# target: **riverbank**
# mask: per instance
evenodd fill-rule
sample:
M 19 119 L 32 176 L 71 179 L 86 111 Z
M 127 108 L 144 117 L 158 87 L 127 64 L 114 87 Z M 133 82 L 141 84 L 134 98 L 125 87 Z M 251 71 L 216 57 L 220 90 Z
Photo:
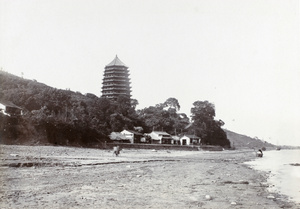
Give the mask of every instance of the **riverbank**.
M 268 180 L 268 184 L 272 185 L 267 189 L 272 192 L 283 194 L 289 197 L 290 200 L 295 202 L 300 205 L 300 192 L 299 188 L 300 184 L 300 150 L 293 150 L 284 150 L 276 151 L 276 150 L 265 152 L 264 157 L 262 158 L 258 158 L 253 161 L 247 162 L 248 165 L 255 169 L 270 173 Z
M 287 208 L 295 208 L 300 206 L 288 201 L 285 197 L 276 194 L 272 194 L 267 191 L 267 173 L 255 171 L 243 163 L 254 158 L 253 151 L 224 151 L 220 152 L 149 150 L 122 150 L 119 157 L 112 156 L 111 150 L 45 146 L 26 146 L 0 145 L 1 160 L 0 165 L 0 208 L 200 208 Z

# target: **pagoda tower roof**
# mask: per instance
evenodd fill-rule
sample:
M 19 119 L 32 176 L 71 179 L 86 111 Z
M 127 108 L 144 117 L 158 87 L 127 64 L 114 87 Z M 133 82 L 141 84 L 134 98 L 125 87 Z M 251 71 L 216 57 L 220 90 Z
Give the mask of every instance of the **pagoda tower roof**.
M 112 62 L 111 62 L 107 65 L 106 66 L 106 67 L 117 66 L 122 66 L 127 67 L 117 56 L 116 54 L 116 56 Z

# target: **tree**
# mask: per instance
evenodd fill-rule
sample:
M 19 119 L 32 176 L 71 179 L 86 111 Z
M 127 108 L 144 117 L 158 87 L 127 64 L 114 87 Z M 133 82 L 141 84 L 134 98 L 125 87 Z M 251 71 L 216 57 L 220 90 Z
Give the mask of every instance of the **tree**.
M 198 120 L 202 121 L 206 121 L 213 120 L 213 119 L 215 116 L 215 108 L 214 104 L 210 103 L 207 101 L 197 101 L 193 103 L 194 107 L 192 108 L 191 109 L 192 117 L 192 121 L 198 121 Z
M 175 134 L 176 130 L 180 130 L 184 129 L 185 126 L 189 124 L 189 119 L 186 115 L 186 114 L 181 113 L 177 113 L 177 109 L 179 111 L 180 107 L 178 100 L 174 98 L 169 98 L 163 103 L 156 104 L 155 106 L 151 106 L 138 111 L 138 115 L 141 121 L 144 121 L 146 127 L 144 128 L 148 131 L 154 130 L 165 131 L 171 134 Z M 167 110 L 166 107 L 170 107 Z
M 185 113 L 178 113 L 177 115 L 176 113 L 176 118 L 174 118 L 175 123 L 174 124 L 174 133 L 175 135 L 182 132 L 185 128 L 186 127 L 190 124 L 190 120 Z
M 121 95 L 120 97 L 119 95 L 115 101 L 110 101 L 109 108 L 110 112 L 109 121 L 111 131 L 120 131 L 123 129 L 132 129 L 136 126 L 140 126 L 140 122 L 136 113 L 135 108 L 138 103 L 139 102 L 135 99 L 131 99 L 127 96 L 123 96 Z
M 110 123 L 112 131 L 118 132 L 122 131 L 123 127 L 124 129 L 125 123 L 123 115 L 117 113 L 113 113 L 115 114 L 110 115 Z
M 126 96 L 121 96 L 123 95 L 119 96 L 118 95 L 117 99 L 114 104 L 116 109 L 114 110 L 118 113 L 124 115 L 122 116 L 127 116 L 129 112 L 132 107 L 131 104 L 131 99 Z
M 194 107 L 191 108 L 192 118 L 192 128 L 198 136 L 200 136 L 202 140 L 201 141 L 203 144 L 218 145 L 225 147 L 226 146 L 230 146 L 230 142 L 227 138 L 226 134 L 221 127 L 225 123 L 221 120 L 217 121 L 218 120 L 214 120 L 215 114 L 215 105 L 207 101 L 197 101 L 193 103 Z
M 134 110 L 138 104 L 139 104 L 137 99 L 132 99 L 130 100 L 131 106 Z
M 178 100 L 175 98 L 171 98 L 173 97 L 169 98 L 163 103 L 166 107 L 173 108 L 175 108 L 176 111 L 179 111 L 180 110 L 180 106 Z

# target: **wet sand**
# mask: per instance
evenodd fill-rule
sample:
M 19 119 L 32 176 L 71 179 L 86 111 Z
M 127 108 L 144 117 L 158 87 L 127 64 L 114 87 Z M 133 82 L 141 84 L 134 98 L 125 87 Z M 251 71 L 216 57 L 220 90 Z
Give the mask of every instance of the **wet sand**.
M 113 156 L 111 150 L 46 146 L 24 146 L 0 145 L 0 208 L 300 208 L 299 204 L 288 202 L 286 198 L 277 194 L 271 194 L 267 191 L 268 185 L 265 181 L 269 174 L 253 170 L 243 163 L 255 157 L 252 150 L 212 152 L 199 151 L 131 150 L 122 150 L 119 157 Z

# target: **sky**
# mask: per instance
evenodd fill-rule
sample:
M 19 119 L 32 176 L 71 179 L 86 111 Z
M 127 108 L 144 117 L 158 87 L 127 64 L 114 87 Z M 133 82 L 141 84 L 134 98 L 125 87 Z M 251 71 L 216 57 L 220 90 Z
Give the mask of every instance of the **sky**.
M 129 67 L 132 91 L 132 98 L 137 99 L 139 103 L 138 109 L 161 103 L 172 97 L 177 99 L 181 107 L 180 111 L 190 116 L 190 111 L 195 101 L 209 101 L 215 105 L 217 119 L 222 119 L 225 123 L 224 128 L 252 137 L 257 137 L 277 145 L 300 145 L 300 29 L 299 0 L 148 0 L 13 0 L 0 0 L 0 68 L 5 71 L 29 79 L 33 79 L 59 89 L 69 89 L 83 93 L 92 93 L 100 97 L 105 65 L 111 62 L 116 56 Z

